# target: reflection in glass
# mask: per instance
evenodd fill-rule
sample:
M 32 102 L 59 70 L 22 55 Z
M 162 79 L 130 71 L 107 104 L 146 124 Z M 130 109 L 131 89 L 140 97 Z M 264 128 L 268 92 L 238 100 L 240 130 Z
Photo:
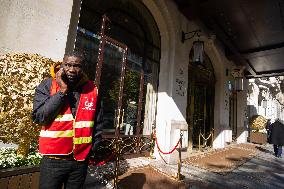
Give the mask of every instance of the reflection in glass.
M 136 134 L 137 128 L 137 123 L 139 96 L 139 91 L 141 72 L 141 65 L 139 71 L 139 72 L 133 69 L 136 69 L 135 63 L 128 60 L 125 74 L 124 87 L 123 99 L 123 103 L 122 107 L 124 111 L 124 119 L 123 124 L 121 129 L 122 133 L 123 134 L 127 135 L 131 135 Z M 139 63 L 138 66 L 139 68 Z
M 110 132 L 114 132 L 115 126 L 116 128 L 115 121 L 116 115 L 118 107 L 119 92 L 121 83 L 121 71 L 122 67 L 123 57 L 124 50 L 121 48 L 109 43 L 106 43 L 104 51 L 104 60 L 101 72 L 101 77 L 99 90 L 100 94 L 103 103 L 104 131 Z
M 152 132 L 152 125 L 153 125 L 155 121 L 156 111 L 157 89 L 158 73 L 158 69 L 159 65 L 153 61 L 146 59 L 144 70 L 145 70 L 143 90 L 143 102 L 142 111 L 141 124 L 143 127 L 143 135 L 150 135 Z
M 77 50 L 84 53 L 86 61 L 86 67 L 85 71 L 89 78 L 89 79 L 94 81 L 95 79 L 96 66 L 98 54 L 99 42 L 99 36 L 85 29 L 78 27 L 76 41 L 75 43 L 76 49 Z
M 129 50 L 128 50 L 125 74 L 124 83 L 124 88 L 122 100 L 122 106 L 120 130 L 121 134 L 130 135 L 140 134 L 149 135 L 152 131 L 152 125 L 155 120 L 155 111 L 157 94 L 158 64 L 153 60 L 145 59 L 143 63 L 143 58 L 139 55 Z M 118 107 L 118 99 L 121 77 L 121 70 L 123 53 L 123 49 L 109 43 L 106 43 L 104 54 L 104 61 L 102 67 L 100 90 L 100 96 L 103 102 L 104 110 L 104 131 L 113 133 L 115 128 L 115 112 Z M 83 51 L 86 57 L 87 68 L 86 73 L 91 80 L 95 80 L 95 76 L 100 36 L 80 27 L 79 26 L 76 41 L 76 49 Z M 140 120 L 139 124 L 137 123 L 139 114 L 138 113 L 140 88 L 142 73 L 143 75 L 143 83 L 141 99 L 141 107 Z M 137 125 L 141 126 L 144 131 L 141 133 L 137 133 Z

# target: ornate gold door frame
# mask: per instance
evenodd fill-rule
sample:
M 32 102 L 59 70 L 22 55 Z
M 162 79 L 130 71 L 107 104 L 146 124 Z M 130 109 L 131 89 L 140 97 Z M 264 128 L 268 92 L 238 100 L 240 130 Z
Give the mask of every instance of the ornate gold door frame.
M 189 143 L 188 150 L 190 151 L 194 148 L 199 148 L 199 144 L 206 146 L 211 146 L 212 144 L 214 124 L 214 99 L 215 87 L 214 89 L 215 81 L 213 71 L 200 66 L 196 66 L 189 63 L 188 101 L 187 110 L 187 120 L 189 127 L 189 137 L 188 135 Z

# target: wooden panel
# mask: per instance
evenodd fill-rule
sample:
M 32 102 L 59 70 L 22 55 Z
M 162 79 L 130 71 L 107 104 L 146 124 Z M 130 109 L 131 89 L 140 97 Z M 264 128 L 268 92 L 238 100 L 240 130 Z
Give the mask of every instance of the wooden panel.
M 7 189 L 8 187 L 9 178 L 2 178 L 1 177 L 0 182 L 1 189 Z
M 31 166 L 33 167 L 23 167 L 0 170 L 0 189 L 38 189 L 39 187 L 39 167 L 35 167 Z
M 10 176 L 8 187 L 7 189 L 18 189 L 19 188 L 19 184 L 21 179 L 21 176 L 12 176 L 11 178 Z
M 30 173 L 31 177 L 30 189 L 38 189 L 39 187 L 39 176 L 40 172 L 33 172 L 35 173 Z
M 31 177 L 30 179 L 31 175 L 29 174 L 23 174 L 20 181 L 19 185 L 19 189 L 29 189 L 30 187 L 30 183 Z
M 29 167 L 19 167 L 15 168 L 7 169 L 0 170 L 0 178 L 2 178 L 14 176 L 25 174 L 27 174 L 35 172 L 39 172 L 39 167 L 36 167 L 33 166 Z

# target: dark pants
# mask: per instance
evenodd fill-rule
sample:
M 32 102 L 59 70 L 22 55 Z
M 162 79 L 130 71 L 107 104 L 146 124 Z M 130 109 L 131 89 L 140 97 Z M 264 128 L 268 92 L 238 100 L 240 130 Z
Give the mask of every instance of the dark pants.
M 85 179 L 86 178 L 88 165 L 87 162 L 80 162 L 73 160 L 68 160 L 50 159 L 46 157 L 43 157 L 40 167 L 40 189 L 61 189 L 64 183 L 64 188 L 69 189 L 82 189 L 84 185 Z
M 274 152 L 276 157 L 281 157 L 282 153 L 282 145 L 275 145 L 274 143 L 273 148 L 274 146 Z

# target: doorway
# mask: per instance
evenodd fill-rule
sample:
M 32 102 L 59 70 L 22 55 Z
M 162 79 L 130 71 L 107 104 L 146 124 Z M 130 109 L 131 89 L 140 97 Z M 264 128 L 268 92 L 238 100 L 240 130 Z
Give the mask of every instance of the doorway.
M 197 64 L 191 61 L 189 62 L 188 77 L 189 75 L 188 90 L 187 118 L 187 122 L 189 126 L 189 150 L 196 149 L 200 149 L 200 147 L 212 147 L 214 124 L 214 109 L 215 87 L 215 79 L 213 67 L 209 57 L 205 54 L 204 62 Z M 191 58 L 192 51 L 190 55 Z
M 231 93 L 230 91 L 229 102 L 229 126 L 232 131 L 232 140 L 235 141 L 236 141 L 237 137 L 237 121 L 238 123 L 237 116 L 237 93 L 236 91 L 232 91 Z

